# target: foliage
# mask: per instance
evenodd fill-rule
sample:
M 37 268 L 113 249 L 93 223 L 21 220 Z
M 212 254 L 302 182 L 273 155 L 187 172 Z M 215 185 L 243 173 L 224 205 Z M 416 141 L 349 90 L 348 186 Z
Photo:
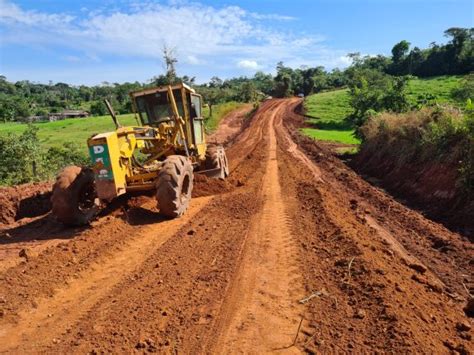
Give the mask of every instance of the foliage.
M 409 107 L 408 98 L 405 91 L 408 81 L 408 77 L 393 77 L 376 70 L 363 68 L 354 70 L 351 74 L 351 79 L 349 85 L 351 98 L 350 102 L 354 111 L 349 120 L 357 127 L 360 127 L 369 117 L 378 112 L 386 111 L 399 112 L 406 111 Z
M 346 119 L 352 112 L 350 104 L 350 97 L 347 89 L 333 91 L 325 92 L 308 96 L 305 100 L 304 105 L 304 111 L 307 118 L 306 122 L 310 127 L 302 129 L 303 134 L 318 140 L 331 141 L 348 144 L 357 144 L 360 142 L 354 135 L 354 130 L 352 126 Z
M 88 164 L 88 160 L 85 154 L 78 149 L 75 145 L 68 143 L 62 148 L 53 147 L 48 149 L 40 147 L 40 143 L 38 137 L 38 128 L 30 124 L 27 129 L 20 135 L 11 133 L 4 137 L 0 137 L 0 170 L 0 184 L 9 185 L 19 184 L 34 181 L 38 181 L 52 179 L 60 169 L 67 165 L 75 164 L 78 165 L 84 165 Z
M 401 114 L 385 113 L 371 118 L 361 127 L 360 132 L 363 138 L 361 149 L 374 155 L 383 154 L 393 157 L 396 162 L 400 167 L 407 163 L 414 165 L 428 163 L 438 160 L 442 164 L 455 167 L 459 172 L 459 182 L 469 191 L 473 191 L 474 187 L 474 112 L 467 112 L 463 114 L 460 110 L 448 106 L 440 107 L 434 108 L 427 108 L 417 111 L 413 111 Z
M 452 92 L 451 93 L 453 98 L 459 102 L 464 103 L 468 101 L 466 100 L 474 100 L 474 73 L 472 73 L 464 78 L 461 82 L 460 86 L 458 87 L 453 88 Z

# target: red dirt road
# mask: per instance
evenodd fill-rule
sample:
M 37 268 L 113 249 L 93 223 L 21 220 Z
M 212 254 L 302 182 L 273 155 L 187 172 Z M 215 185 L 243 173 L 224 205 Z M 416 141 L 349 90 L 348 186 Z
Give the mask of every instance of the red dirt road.
M 362 352 L 469 353 L 473 348 L 472 318 L 468 318 L 464 309 L 473 287 L 472 276 L 474 252 L 471 242 L 398 203 L 382 191 L 368 184 L 325 149 L 299 135 L 293 127 L 301 118 L 294 112 L 300 101 L 295 99 L 265 101 L 241 132 L 231 134 L 226 148 L 231 165 L 231 178 L 225 183 L 199 178 L 189 212 L 181 219 L 163 220 L 157 215 L 153 199 L 147 197 L 130 199 L 96 220 L 90 228 L 66 229 L 56 224 L 48 214 L 6 226 L 0 238 L 0 352 L 74 352 L 257 353 L 282 351 L 320 353 Z M 244 115 L 234 115 L 227 126 L 239 127 Z M 27 249 L 18 256 L 18 244 Z

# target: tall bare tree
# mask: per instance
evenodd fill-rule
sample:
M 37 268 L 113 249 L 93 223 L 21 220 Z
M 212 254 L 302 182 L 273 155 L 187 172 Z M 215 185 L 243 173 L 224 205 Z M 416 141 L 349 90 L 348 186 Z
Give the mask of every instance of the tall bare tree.
M 175 65 L 178 61 L 175 55 L 175 51 L 174 48 L 169 48 L 166 44 L 163 48 L 163 56 L 166 67 L 166 76 L 167 80 L 170 85 L 175 83 L 177 78 L 176 72 Z

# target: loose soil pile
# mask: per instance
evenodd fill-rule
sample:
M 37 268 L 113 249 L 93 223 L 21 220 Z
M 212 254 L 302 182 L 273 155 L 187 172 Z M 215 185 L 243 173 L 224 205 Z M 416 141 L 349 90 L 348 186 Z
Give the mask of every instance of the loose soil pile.
M 26 184 L 13 187 L 0 187 L 0 224 L 9 224 L 24 217 L 35 217 L 47 213 L 51 208 L 50 198 L 51 190 L 51 183 L 46 182 L 44 183 Z

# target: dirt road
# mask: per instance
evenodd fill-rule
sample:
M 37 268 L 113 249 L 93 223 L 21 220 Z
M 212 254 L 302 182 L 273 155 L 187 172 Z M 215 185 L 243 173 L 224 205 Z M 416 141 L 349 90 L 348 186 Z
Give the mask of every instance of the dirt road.
M 301 119 L 294 111 L 300 100 L 294 99 L 265 101 L 249 122 L 240 114 L 227 121 L 227 127 L 243 127 L 241 133 L 223 134 L 231 167 L 231 179 L 217 183 L 200 178 L 188 213 L 178 220 L 163 220 L 157 215 L 152 197 L 135 198 L 117 205 L 87 228 L 63 229 L 48 215 L 26 219 L 4 229 L 0 244 L 0 352 L 103 352 L 228 353 L 302 352 L 323 353 L 391 351 L 396 352 L 446 353 L 451 352 L 468 353 L 473 348 L 471 322 L 464 309 L 472 288 L 473 247 L 467 240 L 398 203 L 382 191 L 368 184 L 325 149 L 300 136 L 295 128 Z

